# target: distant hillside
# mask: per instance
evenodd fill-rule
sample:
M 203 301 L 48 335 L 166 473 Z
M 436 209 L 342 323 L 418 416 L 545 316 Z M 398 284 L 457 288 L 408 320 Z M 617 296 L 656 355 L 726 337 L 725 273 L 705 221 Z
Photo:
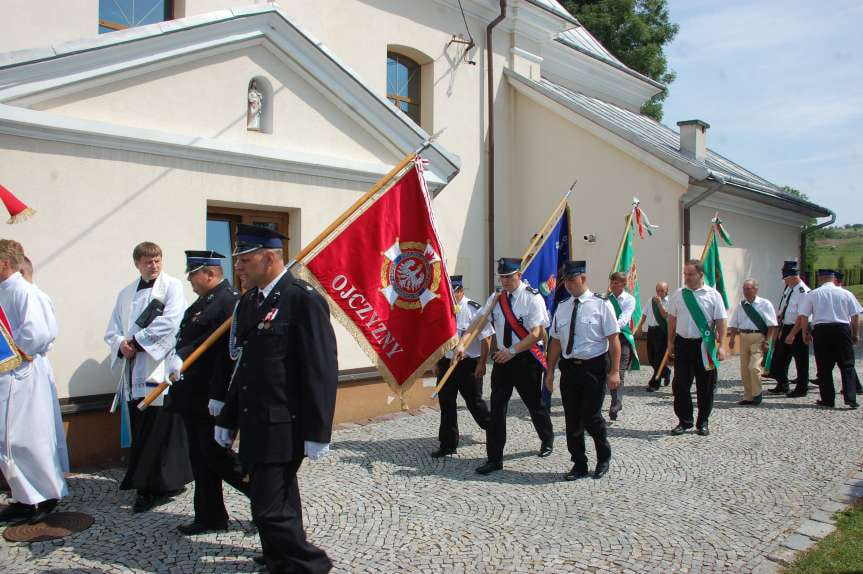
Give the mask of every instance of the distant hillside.
M 808 266 L 811 271 L 820 268 L 827 268 L 842 269 L 846 271 L 846 286 L 857 295 L 858 299 L 863 300 L 863 225 L 859 224 L 842 228 L 828 228 L 815 233 L 814 244 L 807 252 Z

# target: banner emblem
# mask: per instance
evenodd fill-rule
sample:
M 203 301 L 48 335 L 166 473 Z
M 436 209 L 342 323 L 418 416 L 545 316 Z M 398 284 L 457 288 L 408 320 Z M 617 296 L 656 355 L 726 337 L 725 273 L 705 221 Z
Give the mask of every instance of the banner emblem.
M 381 292 L 391 305 L 404 309 L 424 309 L 428 303 L 439 296 L 437 292 L 440 285 L 442 273 L 441 259 L 431 243 L 407 242 L 401 243 L 397 240 L 387 251 L 383 252 L 383 260 L 381 270 Z

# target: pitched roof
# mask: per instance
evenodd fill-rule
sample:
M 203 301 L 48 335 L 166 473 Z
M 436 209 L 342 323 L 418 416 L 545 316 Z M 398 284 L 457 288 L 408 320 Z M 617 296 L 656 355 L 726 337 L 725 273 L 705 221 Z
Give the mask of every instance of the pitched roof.
M 258 5 L 215 12 L 123 30 L 34 50 L 27 50 L 0 54 L 0 105 L 1 119 L 2 126 L 11 126 L 26 111 L 26 101 L 56 89 L 82 89 L 89 82 L 104 82 L 114 74 L 142 73 L 149 66 L 161 66 L 178 59 L 201 56 L 211 50 L 225 49 L 232 45 L 268 42 L 299 73 L 307 77 L 344 111 L 397 153 L 407 153 L 416 149 L 429 135 L 383 96 L 364 83 L 352 69 L 341 61 L 324 45 L 305 31 L 275 5 Z M 444 185 L 460 171 L 460 159 L 434 141 L 423 156 L 430 161 L 430 172 Z M 55 119 L 42 112 L 25 114 L 29 123 L 52 123 Z M 93 129 L 104 131 L 111 127 L 91 122 Z M 261 154 L 262 150 L 248 148 L 246 155 Z M 145 133 L 136 134 L 137 139 L 150 137 Z
M 708 148 L 705 160 L 699 160 L 679 149 L 680 138 L 677 131 L 648 117 L 562 86 L 542 77 L 538 82 L 506 69 L 506 75 L 514 80 L 537 90 L 546 96 L 686 173 L 695 180 L 714 179 L 758 195 L 762 199 L 778 200 L 795 206 L 811 217 L 824 217 L 830 214 L 829 210 L 816 204 L 801 199 L 784 191 L 773 183 L 759 176 Z

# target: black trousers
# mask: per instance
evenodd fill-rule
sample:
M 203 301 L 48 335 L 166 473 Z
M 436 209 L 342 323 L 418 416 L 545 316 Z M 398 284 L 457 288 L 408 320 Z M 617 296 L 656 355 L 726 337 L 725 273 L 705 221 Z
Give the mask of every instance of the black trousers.
M 186 430 L 181 417 L 172 407 L 172 398 L 167 394 L 163 406 L 151 406 L 142 412 L 137 407 L 142 399 L 135 399 L 128 402 L 132 438 L 127 471 L 120 486 L 122 490 L 137 489 L 140 494 L 157 494 L 179 490 L 194 479 L 189 459 Z
M 717 379 L 717 374 L 716 370 L 707 371 L 704 366 L 701 353 L 701 339 L 689 339 L 676 335 L 674 340 L 675 370 L 672 385 L 674 400 L 674 410 L 681 426 L 688 428 L 693 427 L 693 407 L 691 395 L 692 380 L 695 379 L 697 398 L 698 416 L 695 424 L 699 427 L 703 424 L 707 423 L 712 410 Z
M 508 403 L 515 388 L 529 412 L 535 429 L 543 445 L 553 445 L 553 429 L 549 413 L 542 404 L 541 397 L 542 377 L 543 373 L 542 366 L 526 351 L 517 355 L 506 363 L 495 363 L 492 371 L 491 382 L 491 417 L 487 435 L 487 459 L 492 462 L 502 462 L 504 448 L 506 441 L 506 420 Z
M 214 440 L 214 420 L 205 409 L 203 412 L 183 413 L 183 418 L 189 443 L 189 455 L 195 484 L 194 499 L 195 522 L 210 525 L 217 525 L 227 521 L 228 516 L 224 503 L 222 484 L 223 480 L 239 491 L 248 496 L 251 485 L 243 480 L 245 475 L 235 452 L 219 445 Z
M 560 361 L 561 375 L 560 391 L 565 414 L 567 446 L 572 460 L 580 471 L 587 471 L 587 458 L 585 452 L 585 439 L 584 435 L 585 429 L 594 441 L 598 463 L 611 459 L 611 450 L 607 435 L 606 422 L 602 416 L 602 407 L 605 395 L 609 365 L 608 353 L 604 354 L 592 359 L 579 362 L 565 358 Z
M 647 350 L 650 363 L 654 370 L 652 382 L 658 388 L 660 379 L 664 378 L 667 379 L 670 377 L 670 369 L 667 365 L 661 374 L 657 372 L 667 349 L 667 332 L 657 326 L 655 327 L 649 327 L 647 331 Z
M 270 573 L 302 572 L 307 573 L 327 573 L 332 567 L 332 563 L 324 551 L 307 541 L 303 525 L 301 501 L 296 474 L 302 463 L 301 459 L 285 463 L 259 463 L 253 467 L 251 475 L 251 488 L 250 493 L 252 518 L 258 529 L 264 556 Z
M 796 387 L 804 392 L 808 389 L 809 357 L 809 347 L 804 341 L 802 332 L 798 332 L 792 344 L 788 345 L 785 340 L 794 325 L 782 325 L 778 339 L 774 342 L 774 352 L 771 367 L 771 374 L 780 388 L 788 388 L 788 375 L 790 364 L 793 357 L 796 370 Z
M 478 359 L 465 357 L 458 363 L 449 379 L 438 394 L 441 416 L 438 438 L 442 449 L 454 449 L 458 446 L 459 436 L 457 409 L 457 399 L 459 392 L 463 398 L 468 409 L 479 427 L 485 430 L 489 427 L 490 412 L 486 403 L 482 398 L 482 379 L 474 376 Z M 450 365 L 450 359 L 443 358 L 437 363 L 439 381 Z
M 850 325 L 837 323 L 815 325 L 812 331 L 818 383 L 820 391 L 821 400 L 831 406 L 835 401 L 835 391 L 832 372 L 834 367 L 838 365 L 840 372 L 845 403 L 856 403 L 856 389 L 857 377 L 855 371 L 855 362 L 852 335 Z

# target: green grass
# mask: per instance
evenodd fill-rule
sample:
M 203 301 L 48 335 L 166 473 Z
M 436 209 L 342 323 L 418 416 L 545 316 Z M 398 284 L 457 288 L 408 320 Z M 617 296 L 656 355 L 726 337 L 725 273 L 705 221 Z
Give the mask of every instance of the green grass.
M 816 256 L 812 266 L 819 268 L 834 268 L 838 267 L 838 260 L 840 256 L 844 256 L 844 263 L 846 268 L 857 267 L 863 266 L 861 259 L 863 256 L 863 237 L 848 237 L 850 238 L 832 239 L 818 239 L 816 242 Z
M 837 520 L 837 530 L 833 533 L 819 542 L 815 547 L 804 555 L 787 570 L 785 574 L 846 574 L 863 572 L 863 501 L 858 500 L 856 504 L 844 511 L 836 514 Z

